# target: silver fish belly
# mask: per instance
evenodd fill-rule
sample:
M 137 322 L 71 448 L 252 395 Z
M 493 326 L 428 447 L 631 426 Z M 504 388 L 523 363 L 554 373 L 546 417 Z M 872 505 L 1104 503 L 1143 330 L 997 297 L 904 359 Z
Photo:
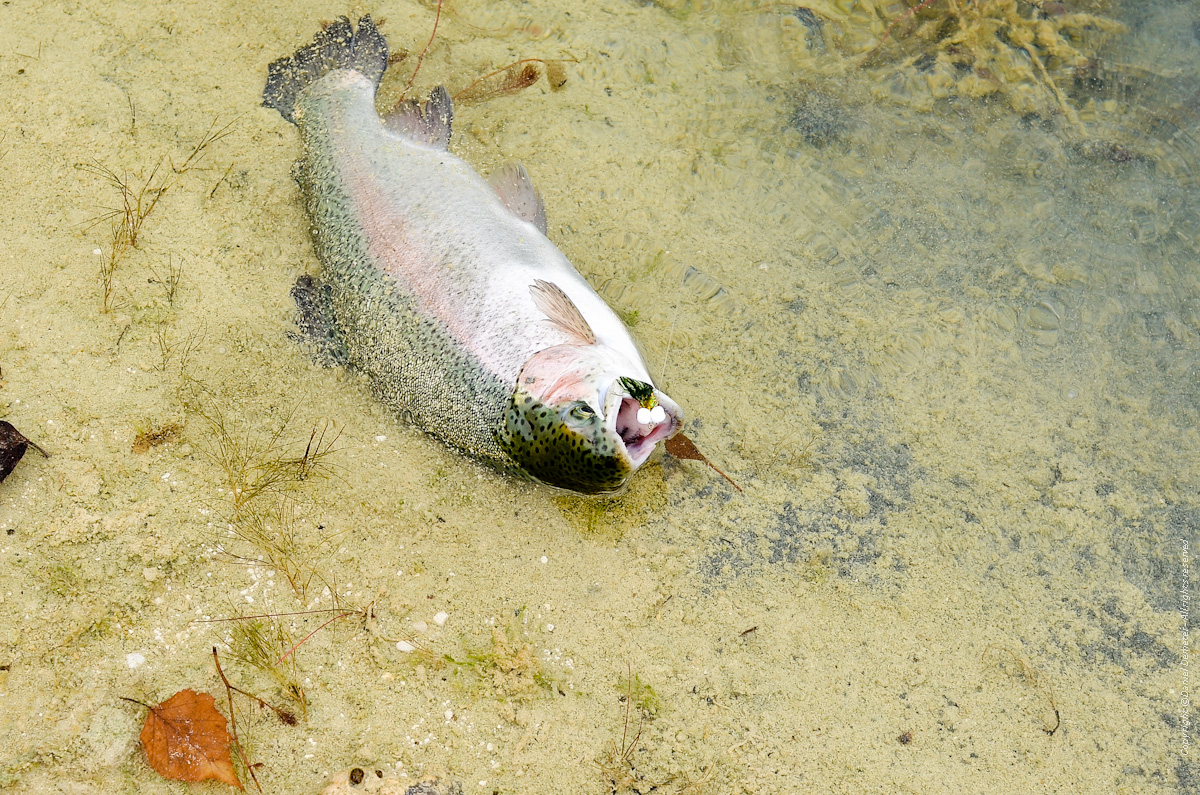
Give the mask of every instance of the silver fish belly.
M 485 182 L 469 164 L 447 151 L 453 107 L 441 87 L 425 103 L 405 102 L 382 118 L 375 109 L 375 92 L 387 64 L 387 44 L 368 16 L 354 28 L 344 16 L 291 56 L 272 62 L 263 101 L 299 127 L 304 153 L 298 172 L 322 274 L 307 300 L 320 306 L 340 359 L 365 374 L 381 400 L 435 436 L 470 455 L 553 486 L 584 493 L 618 492 L 659 443 L 677 433 L 683 417 L 677 404 L 653 385 L 636 345 L 624 325 L 546 236 L 542 203 L 523 168 L 511 165 Z

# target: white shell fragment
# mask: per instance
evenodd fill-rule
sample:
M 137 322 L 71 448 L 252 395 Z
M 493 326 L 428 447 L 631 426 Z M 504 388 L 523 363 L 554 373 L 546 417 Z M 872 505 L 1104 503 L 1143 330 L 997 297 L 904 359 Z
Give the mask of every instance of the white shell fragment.
M 447 621 L 449 617 L 447 613 L 443 611 L 439 611 L 433 618 L 433 622 L 438 626 L 444 626 Z

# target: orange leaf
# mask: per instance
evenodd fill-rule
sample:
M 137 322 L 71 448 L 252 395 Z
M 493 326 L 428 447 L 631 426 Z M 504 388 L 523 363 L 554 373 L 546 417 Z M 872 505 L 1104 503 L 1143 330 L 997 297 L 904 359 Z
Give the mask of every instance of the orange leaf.
M 214 697 L 186 689 L 178 692 L 166 701 L 149 709 L 140 737 L 150 765 L 166 779 L 195 782 L 210 778 L 215 778 L 241 790 L 242 786 L 235 773 L 229 749 L 231 739 L 226 727 L 226 718 L 215 708 Z
M 678 433 L 665 441 L 665 449 L 672 455 L 677 458 L 685 460 L 697 460 L 707 463 L 707 459 L 699 451 L 691 440 L 682 433 Z
M 718 473 L 736 489 L 742 493 L 742 489 L 733 480 L 704 456 L 690 439 L 680 432 L 664 442 L 665 448 L 669 454 L 682 460 L 694 460 L 702 462 Z

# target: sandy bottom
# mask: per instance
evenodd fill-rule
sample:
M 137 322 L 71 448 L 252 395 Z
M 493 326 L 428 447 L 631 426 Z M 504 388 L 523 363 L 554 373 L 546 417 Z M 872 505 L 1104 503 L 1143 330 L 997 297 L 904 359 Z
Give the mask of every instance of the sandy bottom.
M 631 324 L 670 393 L 689 413 L 688 434 L 745 492 L 693 462 L 655 461 L 614 501 L 585 501 L 501 477 L 457 456 L 378 407 L 356 375 L 318 368 L 291 339 L 293 279 L 316 268 L 290 167 L 299 152 L 294 129 L 258 105 L 267 63 L 307 41 L 321 18 L 372 11 L 395 47 L 422 48 L 433 9 L 407 0 L 352 7 L 314 3 L 11 3 L 0 6 L 0 160 L 9 199 L 0 221 L 0 414 L 53 455 L 30 454 L 0 487 L 0 789 L 16 792 L 185 792 L 148 769 L 137 738 L 145 709 L 185 687 L 212 692 L 227 710 L 211 649 L 234 684 L 299 714 L 295 728 L 239 699 L 238 730 L 265 792 L 317 793 L 335 772 L 362 765 L 403 782 L 434 773 L 460 781 L 466 793 L 1196 792 L 1200 781 L 1188 672 L 1196 669 L 1193 556 L 1200 547 L 1200 225 L 1194 102 L 1200 53 L 1186 9 L 1128 9 L 1130 31 L 1110 46 L 1133 88 L 1077 120 L 1016 114 L 1006 103 L 942 98 L 927 109 L 877 99 L 871 71 L 851 67 L 815 78 L 779 41 L 792 8 L 634 2 L 451 4 L 416 84 L 461 86 L 517 58 L 575 58 L 560 92 L 541 82 L 518 94 L 457 109 L 455 149 L 486 172 L 509 158 L 524 161 L 545 196 L 552 237 Z M 154 205 L 103 289 L 120 193 L 98 169 L 109 169 Z M 314 431 L 333 444 L 309 472 L 297 465 Z M 412 61 L 397 66 L 382 92 L 398 96 Z M 187 161 L 210 127 L 230 132 Z M 1134 68 L 1154 61 L 1171 69 L 1155 76 Z

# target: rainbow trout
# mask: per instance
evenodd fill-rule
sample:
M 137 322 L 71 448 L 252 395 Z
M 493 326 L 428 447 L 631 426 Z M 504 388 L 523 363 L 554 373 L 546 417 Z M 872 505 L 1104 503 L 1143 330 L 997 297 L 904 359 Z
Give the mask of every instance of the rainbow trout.
M 323 267 L 319 281 L 303 276 L 293 291 L 301 307 L 327 355 L 364 373 L 382 401 L 440 439 L 474 457 L 556 487 L 584 493 L 619 491 L 662 441 L 674 436 L 681 424 L 681 408 L 653 384 L 636 345 L 620 320 L 547 237 L 544 207 L 524 168 L 511 164 L 485 181 L 464 161 L 447 151 L 453 114 L 449 94 L 439 86 L 425 103 L 408 101 L 381 117 L 374 106 L 376 91 L 388 63 L 388 45 L 368 15 L 354 28 L 345 16 L 318 33 L 310 44 L 270 65 L 263 103 L 299 127 L 304 153 L 295 173 L 305 198 L 315 249 Z

